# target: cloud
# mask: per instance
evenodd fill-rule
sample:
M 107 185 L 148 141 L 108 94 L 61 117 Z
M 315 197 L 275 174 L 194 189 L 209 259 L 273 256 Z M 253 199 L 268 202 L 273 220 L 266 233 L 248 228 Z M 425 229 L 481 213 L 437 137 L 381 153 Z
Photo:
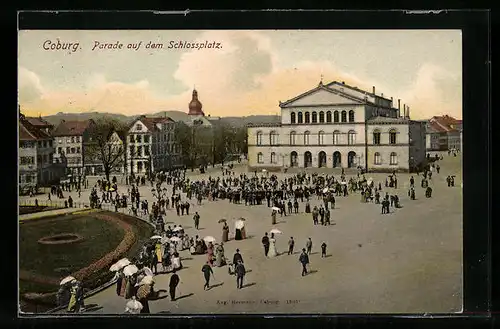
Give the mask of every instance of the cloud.
M 21 103 L 30 102 L 34 100 L 38 99 L 42 96 L 44 91 L 41 84 L 40 77 L 35 73 L 21 66 L 18 70 L 18 88 L 19 102 Z

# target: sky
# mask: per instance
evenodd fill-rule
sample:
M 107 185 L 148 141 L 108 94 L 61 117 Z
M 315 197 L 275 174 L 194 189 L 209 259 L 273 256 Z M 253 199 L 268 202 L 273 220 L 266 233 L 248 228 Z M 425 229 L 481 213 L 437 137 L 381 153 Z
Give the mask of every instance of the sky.
M 385 98 L 401 99 L 401 107 L 405 104 L 409 106 L 411 119 L 426 119 L 436 115 L 447 115 L 462 119 L 462 39 L 460 30 L 212 30 L 184 30 L 146 31 L 121 30 L 109 31 L 57 31 L 23 30 L 18 32 L 18 97 L 21 110 L 26 115 L 49 115 L 61 112 L 73 113 L 94 111 L 134 115 L 174 110 L 187 112 L 193 88 L 197 90 L 206 115 L 219 116 L 239 116 L 279 114 L 279 101 L 285 101 L 316 87 L 319 82 L 341 81 L 368 91 L 375 85 L 377 94 L 383 93 Z M 204 49 L 168 48 L 181 42 L 204 44 Z M 117 43 L 122 45 L 121 49 L 102 48 Z M 163 48 L 146 47 L 150 42 Z

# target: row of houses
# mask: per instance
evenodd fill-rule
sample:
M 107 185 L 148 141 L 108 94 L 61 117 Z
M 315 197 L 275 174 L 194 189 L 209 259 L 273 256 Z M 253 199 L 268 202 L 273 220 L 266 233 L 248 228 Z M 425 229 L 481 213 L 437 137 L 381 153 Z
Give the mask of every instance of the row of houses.
M 94 133 L 97 126 L 95 120 L 73 121 L 63 120 L 55 127 L 40 117 L 26 117 L 20 113 L 19 120 L 19 184 L 21 190 L 35 186 L 41 186 L 53 184 L 63 178 L 77 179 L 84 176 L 101 175 L 105 172 L 102 161 L 103 154 L 98 155 L 95 151 L 97 141 Z M 109 157 L 120 156 L 114 162 L 113 173 L 143 176 L 156 171 L 167 170 L 177 167 L 181 164 L 180 148 L 174 137 L 175 121 L 168 117 L 152 118 L 141 116 L 128 125 L 124 130 L 110 130 L 106 134 L 106 149 Z
M 434 116 L 430 119 L 425 121 L 426 125 L 426 149 L 429 151 L 462 150 L 462 120 L 459 120 L 447 115 L 441 116 Z

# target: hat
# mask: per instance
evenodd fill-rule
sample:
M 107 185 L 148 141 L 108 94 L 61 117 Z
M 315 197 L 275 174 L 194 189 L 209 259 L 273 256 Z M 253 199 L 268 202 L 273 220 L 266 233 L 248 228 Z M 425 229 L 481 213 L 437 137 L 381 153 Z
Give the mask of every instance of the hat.
M 241 250 L 237 249 L 236 248 L 236 252 L 239 252 Z

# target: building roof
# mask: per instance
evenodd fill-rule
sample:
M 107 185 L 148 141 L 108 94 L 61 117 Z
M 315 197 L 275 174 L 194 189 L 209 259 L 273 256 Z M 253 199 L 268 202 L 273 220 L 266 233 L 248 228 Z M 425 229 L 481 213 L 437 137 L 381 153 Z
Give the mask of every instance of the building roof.
M 32 125 L 38 127 L 53 127 L 53 125 L 48 122 L 40 117 L 26 117 L 25 119 Z
M 350 100 L 362 103 L 367 103 L 367 101 L 352 95 L 350 95 L 341 91 L 335 89 L 329 88 L 321 83 L 319 85 L 314 88 L 307 91 L 295 97 L 284 102 L 280 102 L 280 107 L 283 107 L 297 100 L 314 93 L 315 92 L 319 90 L 325 90 L 331 93 L 342 96 L 343 97 Z
M 389 117 L 377 116 L 378 117 L 371 118 L 367 120 L 367 123 L 372 124 L 392 123 L 393 124 L 405 124 L 410 122 L 410 120 L 405 118 L 400 117 L 396 118 Z
M 52 134 L 54 136 L 80 136 L 84 134 L 84 132 L 95 122 L 91 119 L 83 121 L 71 121 L 61 120 L 61 123 L 57 127 Z
M 169 117 L 152 117 L 140 116 L 133 124 L 139 120 L 140 121 L 146 126 L 149 131 L 155 131 L 158 129 L 157 128 L 156 124 L 161 123 L 171 123 L 175 122 L 174 120 Z
M 429 122 L 432 128 L 435 129 L 440 132 L 454 132 L 458 131 L 458 129 L 462 124 L 461 120 L 458 120 L 454 118 L 447 115 L 443 115 L 445 116 L 435 116 L 430 119 Z
M 367 95 L 380 98 L 388 101 L 392 101 L 393 100 L 389 99 L 377 94 L 368 92 L 357 87 L 355 87 L 348 85 L 343 82 L 334 81 L 329 83 L 328 82 L 327 86 L 333 85 L 334 84 L 339 86 L 348 88 L 355 91 L 362 93 L 365 95 Z
M 51 137 L 49 135 L 39 128 L 31 124 L 28 120 L 23 117 L 20 117 L 19 122 L 19 140 L 30 140 L 34 141 L 39 140 L 50 139 Z

